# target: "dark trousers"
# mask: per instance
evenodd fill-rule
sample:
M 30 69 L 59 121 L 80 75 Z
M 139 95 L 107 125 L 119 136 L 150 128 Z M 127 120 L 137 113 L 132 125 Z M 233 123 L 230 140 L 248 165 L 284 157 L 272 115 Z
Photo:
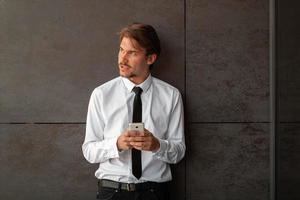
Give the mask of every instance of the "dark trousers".
M 169 200 L 168 183 L 166 183 L 160 184 L 162 183 L 155 185 L 154 187 L 136 190 L 137 191 L 129 191 L 117 189 L 103 187 L 99 187 L 98 196 L 100 200 Z

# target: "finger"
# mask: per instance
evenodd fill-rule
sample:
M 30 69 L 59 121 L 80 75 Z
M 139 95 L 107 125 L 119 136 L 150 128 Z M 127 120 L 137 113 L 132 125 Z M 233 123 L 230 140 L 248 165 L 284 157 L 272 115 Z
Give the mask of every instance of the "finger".
M 130 140 L 131 137 L 122 137 L 121 139 L 121 143 L 123 143 L 125 145 L 129 145 L 131 141 Z
M 135 137 L 127 136 L 129 137 L 124 137 L 123 141 L 125 142 L 129 142 L 128 143 L 134 140 L 131 139 Z
M 147 149 L 143 146 L 133 146 L 131 147 L 138 150 L 142 150 L 140 151 L 145 150 Z
M 129 138 L 130 140 L 130 137 L 123 137 L 121 140 L 121 142 L 125 143 L 129 143 L 130 142 Z
M 136 131 L 136 136 L 143 136 L 141 137 L 145 136 L 144 131 Z
M 146 137 L 137 136 L 135 137 L 131 137 L 127 140 L 129 141 L 132 142 L 141 142 L 148 141 Z
M 137 148 L 142 148 L 143 146 L 143 142 L 130 142 L 130 145 L 132 145 L 132 147 Z
M 126 131 L 126 133 L 125 131 L 123 135 L 127 137 L 131 136 L 130 135 L 129 131 Z
M 143 151 L 150 151 L 150 148 L 149 147 L 141 146 L 143 147 L 133 146 L 133 148 Z
M 147 133 L 144 131 L 140 132 L 139 131 L 139 136 L 143 137 L 147 136 Z
M 150 149 L 150 144 L 147 142 L 145 142 L 141 143 L 137 142 L 135 143 L 131 143 L 133 148 L 140 150 L 144 150 L 149 151 Z
M 153 134 L 151 132 L 146 129 L 144 130 L 145 136 L 152 136 Z
M 128 136 L 130 137 L 134 137 L 139 135 L 139 132 L 137 131 L 128 131 Z
M 133 147 L 133 148 L 141 151 L 146 150 L 141 147 Z

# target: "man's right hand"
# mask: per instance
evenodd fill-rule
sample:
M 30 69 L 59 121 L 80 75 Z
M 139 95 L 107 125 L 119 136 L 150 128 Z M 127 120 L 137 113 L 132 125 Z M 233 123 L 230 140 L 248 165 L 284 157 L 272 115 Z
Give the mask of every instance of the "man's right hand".
M 132 131 L 126 130 L 126 131 L 122 133 L 119 137 L 117 141 L 117 146 L 119 151 L 126 150 L 128 150 L 132 148 L 132 145 L 130 145 L 130 137 L 137 135 L 138 135 L 138 132 L 136 131 Z

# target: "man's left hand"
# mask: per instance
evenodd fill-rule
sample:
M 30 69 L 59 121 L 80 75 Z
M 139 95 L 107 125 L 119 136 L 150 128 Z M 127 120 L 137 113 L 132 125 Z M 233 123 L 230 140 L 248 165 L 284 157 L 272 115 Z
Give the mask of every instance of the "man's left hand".
M 144 132 L 139 132 L 131 137 L 130 138 L 130 145 L 134 148 L 140 150 L 156 152 L 160 147 L 160 143 L 158 139 L 155 137 L 154 137 L 152 133 L 146 129 L 144 129 Z

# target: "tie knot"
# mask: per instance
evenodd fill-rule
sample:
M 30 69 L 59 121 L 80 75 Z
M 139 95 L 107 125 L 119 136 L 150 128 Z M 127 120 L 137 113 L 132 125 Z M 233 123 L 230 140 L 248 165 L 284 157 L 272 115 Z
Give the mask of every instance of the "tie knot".
M 134 87 L 132 91 L 137 95 L 140 95 L 141 94 L 143 90 L 139 87 Z

